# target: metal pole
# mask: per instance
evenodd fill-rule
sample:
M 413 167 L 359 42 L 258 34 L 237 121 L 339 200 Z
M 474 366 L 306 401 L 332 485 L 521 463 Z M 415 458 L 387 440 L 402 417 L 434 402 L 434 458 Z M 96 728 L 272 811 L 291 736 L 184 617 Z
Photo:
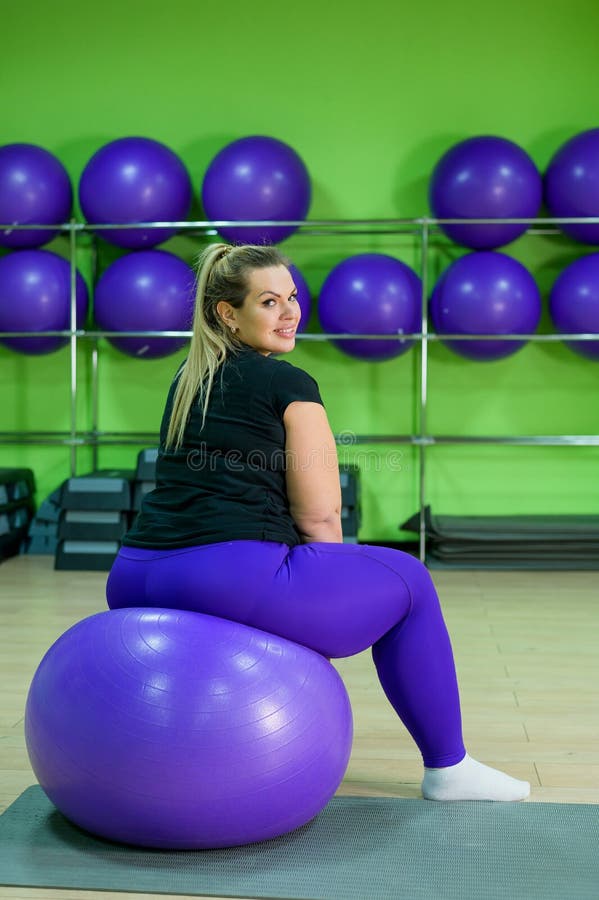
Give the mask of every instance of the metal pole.
M 427 219 L 422 219 L 421 263 L 422 301 L 420 360 L 420 399 L 418 423 L 418 427 L 420 442 L 418 447 L 419 467 L 419 558 L 424 563 L 426 555 L 426 517 L 425 513 L 426 503 L 426 446 L 425 439 L 427 432 L 428 355 L 428 296 L 427 279 L 429 236 L 429 228 Z
M 98 375 L 99 351 L 99 339 L 96 337 L 92 339 L 92 350 L 91 361 L 92 365 L 91 404 L 91 428 L 94 439 L 92 447 L 92 467 L 93 471 L 97 471 L 99 467 L 99 446 L 96 439 L 98 432 L 98 417 L 99 395 Z M 98 278 L 98 247 L 96 238 L 93 235 L 91 249 L 91 279 L 95 290 Z
M 70 417 L 70 433 L 71 437 L 70 460 L 70 471 L 71 477 L 76 476 L 77 462 L 77 450 L 76 446 L 77 426 L 77 304 L 76 290 L 77 286 L 76 251 L 77 247 L 76 238 L 75 220 L 71 218 L 69 233 L 70 263 L 70 390 L 71 394 Z
M 96 438 L 98 431 L 98 342 L 96 338 L 93 344 L 92 351 L 92 395 L 91 399 L 92 407 L 92 418 L 91 427 L 94 438 Z M 99 466 L 99 445 L 96 439 L 92 446 L 92 467 L 93 471 L 97 471 Z

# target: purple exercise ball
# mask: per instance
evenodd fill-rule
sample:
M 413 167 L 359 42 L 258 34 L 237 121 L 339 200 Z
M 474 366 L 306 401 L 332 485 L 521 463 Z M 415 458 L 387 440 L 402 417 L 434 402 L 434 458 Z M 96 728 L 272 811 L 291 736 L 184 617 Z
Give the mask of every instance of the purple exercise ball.
M 113 262 L 101 276 L 96 286 L 94 301 L 94 318 L 99 328 L 108 331 L 190 331 L 192 325 L 194 298 L 194 272 L 182 259 L 164 250 L 147 250 L 128 254 Z M 171 355 L 185 345 L 187 339 L 180 337 L 157 337 L 110 337 L 109 342 L 123 353 L 137 358 L 152 359 Z
M 439 334 L 495 335 L 528 334 L 535 332 L 541 317 L 541 298 L 536 282 L 522 264 L 503 253 L 486 251 L 469 254 L 454 261 L 437 282 L 430 301 L 430 314 L 434 327 Z M 523 346 L 526 341 L 460 340 L 454 339 L 443 342 L 459 355 L 475 360 L 494 360 L 510 356 Z
M 310 290 L 300 270 L 295 265 L 290 265 L 289 270 L 292 276 L 295 285 L 297 289 L 298 302 L 301 310 L 301 318 L 297 331 L 301 333 L 305 331 L 307 327 L 310 318 L 312 305 Z
M 227 847 L 271 839 L 305 824 L 320 812 L 338 788 L 350 757 L 353 720 L 348 695 L 336 670 L 323 656 L 303 646 L 232 621 L 189 611 L 126 608 L 96 614 L 74 625 L 51 646 L 34 675 L 26 704 L 25 737 L 32 768 L 47 796 L 68 819 L 89 832 L 116 842 L 166 849 L 193 849 Z
M 25 143 L 15 143 L 0 147 L 0 224 L 38 224 L 49 225 L 62 224 L 70 219 L 73 196 L 69 177 L 61 162 L 50 152 L 39 146 Z M 16 230 L 5 228 L 0 230 L 0 245 L 11 248 L 33 248 L 48 243 L 58 234 L 58 230 Z
M 595 128 L 576 135 L 565 143 L 551 159 L 545 175 L 545 195 L 546 203 L 553 217 L 599 217 L 599 128 Z M 578 224 L 572 223 L 558 225 L 562 231 L 576 240 L 588 244 L 599 244 L 599 223 Z
M 16 251 L 0 258 L 0 332 L 39 332 L 70 329 L 71 319 L 71 269 L 68 261 L 47 250 L 36 249 Z M 0 342 L 13 350 L 24 354 L 41 355 L 53 352 L 69 343 L 69 338 L 56 336 L 2 338 Z M 76 277 L 76 323 L 78 328 L 83 327 L 87 315 L 88 301 L 87 285 L 78 271 Z
M 311 182 L 306 166 L 295 150 L 280 140 L 264 136 L 250 136 L 235 141 L 224 147 L 212 160 L 205 174 L 202 187 L 202 202 L 207 219 L 215 221 L 305 220 L 311 200 Z M 269 244 L 281 242 L 296 230 L 296 226 L 250 226 L 246 227 L 224 226 L 218 228 L 219 234 L 233 243 L 252 244 Z
M 599 334 L 599 253 L 594 253 L 576 260 L 563 270 L 556 280 L 551 290 L 549 300 L 549 312 L 556 329 L 562 333 L 578 333 Z M 599 360 L 599 339 L 595 341 L 566 341 L 567 345 L 578 354 L 590 359 Z
M 355 255 L 344 260 L 331 270 L 321 289 L 318 307 L 320 322 L 325 332 L 343 333 L 394 335 L 420 332 L 421 320 L 421 281 L 410 267 L 393 257 L 383 254 L 369 253 Z M 413 345 L 411 340 L 381 341 L 373 339 L 341 339 L 333 341 L 341 350 L 349 355 L 363 360 L 378 361 L 394 358 L 406 352 Z
M 89 160 L 81 176 L 79 187 L 79 201 L 88 223 L 99 224 L 183 221 L 188 217 L 192 199 L 192 189 L 190 177 L 182 161 L 170 148 L 155 140 L 142 137 L 129 137 L 116 140 L 100 148 Z M 135 229 L 101 229 L 97 232 L 104 240 L 121 247 L 132 249 L 149 248 L 165 241 L 176 233 L 176 228 Z
M 454 145 L 441 158 L 434 169 L 429 186 L 429 201 L 435 217 L 440 219 L 481 218 L 497 219 L 514 218 L 533 218 L 537 216 L 542 200 L 542 179 L 534 163 L 524 150 L 512 141 L 495 136 L 481 136 L 471 138 Z M 527 230 L 528 224 L 444 224 L 439 227 L 455 242 L 474 249 L 491 249 L 510 243 Z

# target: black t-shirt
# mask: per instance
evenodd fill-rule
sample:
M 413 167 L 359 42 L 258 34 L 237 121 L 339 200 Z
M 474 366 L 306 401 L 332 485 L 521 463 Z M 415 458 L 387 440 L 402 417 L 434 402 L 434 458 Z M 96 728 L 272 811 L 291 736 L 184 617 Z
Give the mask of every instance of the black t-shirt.
M 160 443 L 156 467 L 156 488 L 144 496 L 141 511 L 123 541 L 123 545 L 159 549 L 175 548 L 234 540 L 259 540 L 279 542 L 294 546 L 300 543 L 300 536 L 290 515 L 285 482 L 285 432 L 282 415 L 292 401 L 322 402 L 317 384 L 307 373 L 283 360 L 264 356 L 251 348 L 244 346 L 226 360 L 216 373 L 203 429 L 201 404 L 195 400 L 188 420 L 182 445 L 177 452 L 164 449 L 176 383 L 171 385 L 162 421 Z

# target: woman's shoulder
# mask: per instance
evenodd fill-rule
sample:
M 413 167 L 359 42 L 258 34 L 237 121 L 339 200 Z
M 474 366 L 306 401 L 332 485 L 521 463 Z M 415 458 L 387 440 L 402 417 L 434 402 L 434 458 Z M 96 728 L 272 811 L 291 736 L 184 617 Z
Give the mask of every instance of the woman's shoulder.
M 271 356 L 266 358 L 270 361 L 271 369 L 273 376 L 273 380 L 285 385 L 297 385 L 308 384 L 316 386 L 317 382 L 312 375 L 298 365 L 280 357 Z
M 233 366 L 240 364 L 261 371 L 267 379 L 279 377 L 287 380 L 295 377 L 300 379 L 307 378 L 314 380 L 304 369 L 286 359 L 273 355 L 265 356 L 253 349 L 244 347 L 228 358 L 228 363 Z
M 265 356 L 252 348 L 244 347 L 231 358 L 233 363 L 236 358 L 241 366 L 240 376 L 251 373 L 252 379 L 262 383 L 267 393 L 273 397 L 276 405 L 280 404 L 286 406 L 291 399 L 304 399 L 316 402 L 322 403 L 317 381 L 311 375 L 298 365 L 278 356 L 271 355 Z
M 272 369 L 271 390 L 276 408 L 282 414 L 288 405 L 295 400 L 314 402 L 324 406 L 320 393 L 318 384 L 314 377 L 298 366 L 286 360 L 276 358 L 272 358 Z

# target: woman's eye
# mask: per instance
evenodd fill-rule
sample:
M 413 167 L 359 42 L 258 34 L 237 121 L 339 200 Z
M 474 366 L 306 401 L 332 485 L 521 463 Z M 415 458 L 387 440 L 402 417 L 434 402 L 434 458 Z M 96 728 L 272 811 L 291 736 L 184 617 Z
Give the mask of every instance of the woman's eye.
M 271 307 L 276 305 L 277 301 L 273 298 L 268 298 L 262 301 L 262 305 L 266 307 Z M 289 295 L 289 302 L 297 302 L 298 298 L 297 294 Z

